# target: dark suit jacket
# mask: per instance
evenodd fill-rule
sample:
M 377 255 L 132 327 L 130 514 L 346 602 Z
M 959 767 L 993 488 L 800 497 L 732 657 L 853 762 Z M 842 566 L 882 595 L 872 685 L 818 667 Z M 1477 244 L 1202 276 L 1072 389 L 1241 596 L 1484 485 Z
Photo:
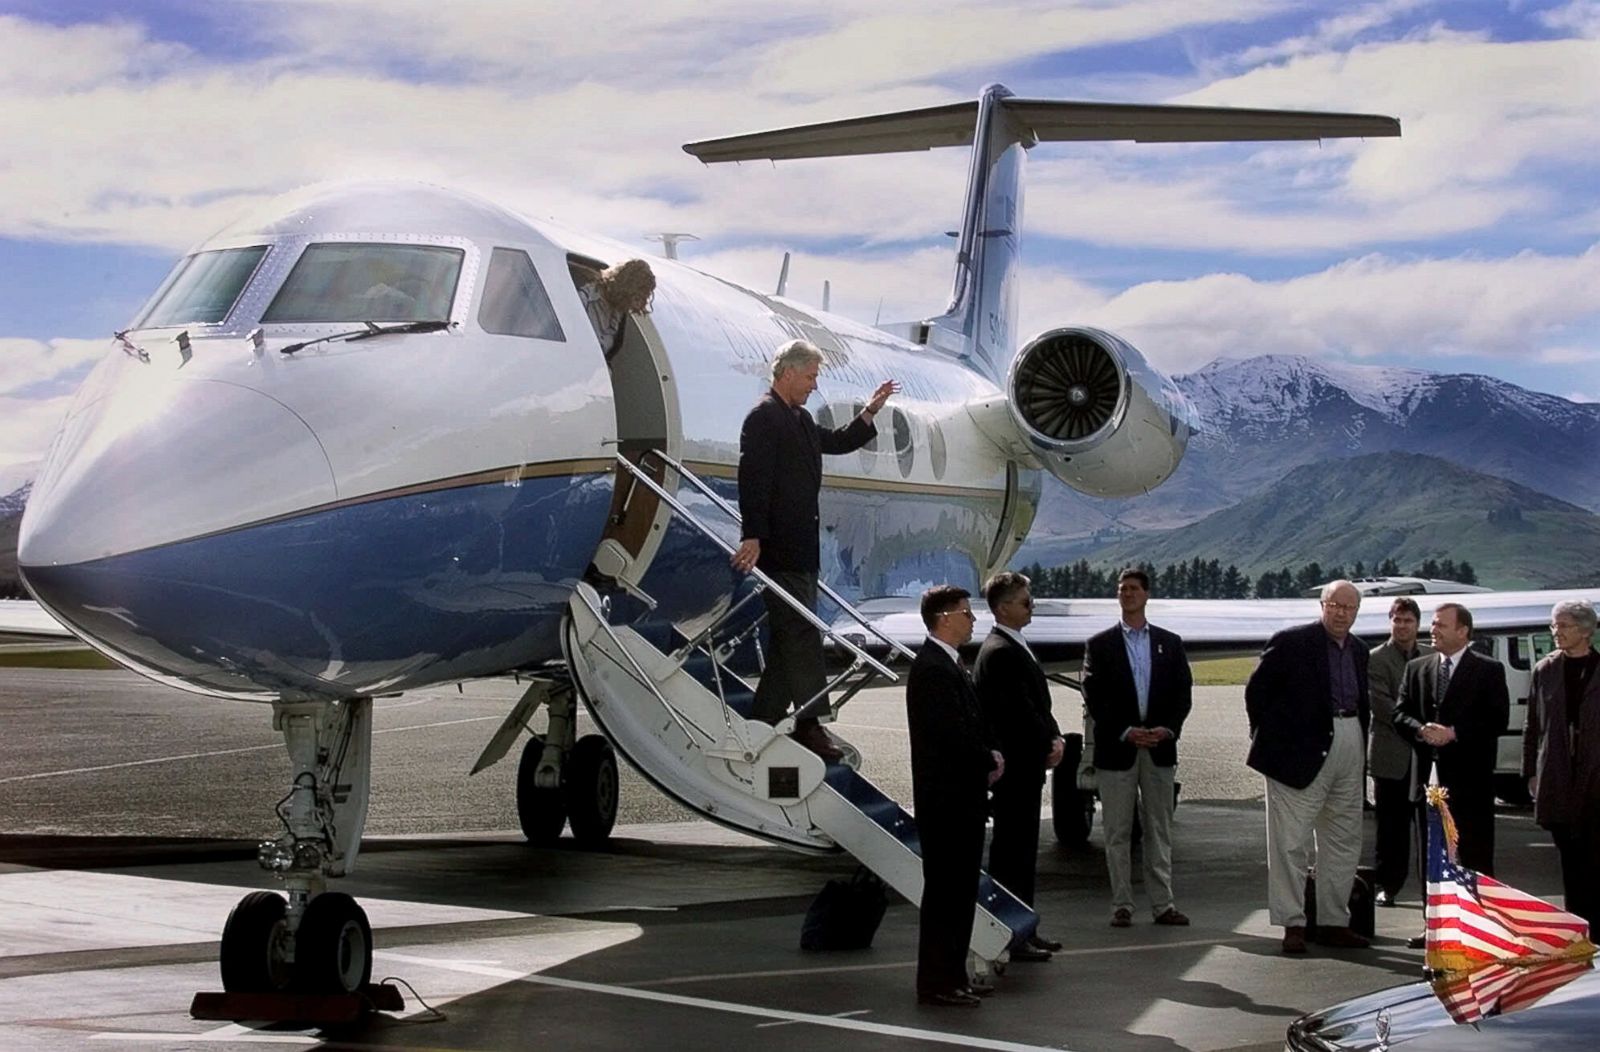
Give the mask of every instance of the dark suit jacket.
M 757 566 L 764 571 L 815 572 L 820 567 L 818 498 L 822 478 L 821 455 L 848 453 L 866 444 L 876 433 L 876 427 L 857 416 L 847 425 L 831 431 L 820 430 L 807 410 L 790 406 L 771 390 L 748 412 L 741 429 L 738 474 L 739 501 L 743 539 L 758 539 L 762 546 Z
M 1037 661 L 1001 630 L 995 629 L 986 637 L 976 659 L 974 676 L 978 698 L 997 748 L 1006 759 L 1005 773 L 994 788 L 998 794 L 1013 788 L 1026 789 L 1042 785 L 1051 746 L 1060 733 L 1052 714 L 1047 680 Z
M 967 676 L 937 644 L 927 640 L 912 663 L 907 684 L 907 712 L 913 782 L 913 798 L 918 824 L 945 816 L 984 815 L 987 804 L 987 774 L 996 766 L 975 689 Z
M 1139 718 L 1136 689 L 1120 623 L 1088 639 L 1082 670 L 1083 697 L 1094 723 L 1094 766 L 1108 770 L 1128 770 L 1136 763 L 1138 748 L 1121 739 L 1132 727 L 1167 727 L 1176 736 L 1151 749 L 1152 761 L 1159 766 L 1174 766 L 1177 761 L 1176 739 L 1192 707 L 1192 673 L 1179 635 L 1150 624 L 1151 669 L 1147 713 L 1145 720 Z
M 1443 700 L 1436 696 L 1437 673 L 1443 657 L 1437 653 L 1417 658 L 1407 664 L 1394 721 L 1397 730 L 1416 744 L 1419 757 L 1418 782 L 1427 783 L 1431 764 L 1437 759 L 1440 782 L 1457 794 L 1479 795 L 1492 794 L 1499 735 L 1508 727 L 1509 699 L 1503 665 L 1468 648 L 1459 653 Z M 1423 724 L 1433 722 L 1453 727 L 1457 736 L 1455 742 L 1436 748 L 1423 744 L 1419 736 Z
M 1281 631 L 1270 638 L 1258 665 L 1247 682 L 1245 696 L 1251 739 L 1247 765 L 1265 775 L 1298 790 L 1308 786 L 1322 767 L 1334 736 L 1327 633 L 1320 621 Z M 1363 744 L 1371 718 L 1367 672 L 1368 648 L 1352 636 L 1345 644 L 1353 649 L 1357 680 L 1357 704 Z
M 1590 676 L 1580 699 L 1567 697 L 1565 678 L 1567 657 L 1558 651 L 1541 660 L 1533 670 L 1523 744 L 1523 777 L 1538 777 L 1534 819 L 1542 826 L 1571 826 L 1592 832 L 1600 823 L 1600 671 Z M 1574 705 L 1583 707 L 1578 734 L 1572 734 L 1569 712 Z

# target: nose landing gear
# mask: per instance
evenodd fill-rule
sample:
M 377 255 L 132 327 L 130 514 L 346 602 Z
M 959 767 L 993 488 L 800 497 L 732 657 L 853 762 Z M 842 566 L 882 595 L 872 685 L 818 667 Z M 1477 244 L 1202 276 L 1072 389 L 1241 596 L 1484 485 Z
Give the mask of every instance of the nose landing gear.
M 325 890 L 327 880 L 345 875 L 353 865 L 366 815 L 370 766 L 371 700 L 365 698 L 339 702 L 287 703 L 274 706 L 274 724 L 283 734 L 294 772 L 289 791 L 276 809 L 286 831 L 280 838 L 260 844 L 259 863 L 278 877 L 288 895 L 258 890 L 245 896 L 232 911 L 223 931 L 219 956 L 224 994 L 198 994 L 190 1014 L 205 1019 L 267 1019 L 312 1022 L 350 1022 L 372 1009 L 395 1010 L 404 1006 L 397 989 L 370 986 L 373 955 L 372 928 L 363 908 L 349 895 Z

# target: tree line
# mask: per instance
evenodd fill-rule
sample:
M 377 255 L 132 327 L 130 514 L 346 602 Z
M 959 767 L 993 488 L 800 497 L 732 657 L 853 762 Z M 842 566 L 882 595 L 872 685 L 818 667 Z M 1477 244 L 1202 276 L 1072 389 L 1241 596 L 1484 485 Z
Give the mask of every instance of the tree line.
M 1350 568 L 1340 564 L 1325 567 L 1317 561 L 1261 573 L 1253 581 L 1233 564 L 1222 566 L 1219 559 L 1194 559 L 1158 567 L 1148 562 L 1133 564 L 1150 576 L 1153 595 L 1167 598 L 1229 599 L 1298 597 L 1332 579 L 1373 576 L 1411 576 L 1452 580 L 1465 584 L 1477 584 L 1475 569 L 1466 561 L 1427 559 L 1404 573 L 1396 560 L 1388 558 L 1369 565 L 1358 559 Z M 1117 576 L 1124 567 L 1092 566 L 1085 558 L 1073 563 L 1046 568 L 1036 562 L 1020 570 L 1031 579 L 1033 594 L 1043 597 L 1076 598 L 1103 598 L 1115 596 Z

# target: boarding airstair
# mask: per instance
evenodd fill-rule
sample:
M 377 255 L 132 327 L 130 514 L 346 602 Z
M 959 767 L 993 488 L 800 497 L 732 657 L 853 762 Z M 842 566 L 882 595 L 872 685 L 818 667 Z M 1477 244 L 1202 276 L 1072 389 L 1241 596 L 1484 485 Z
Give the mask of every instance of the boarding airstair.
M 921 901 L 922 873 L 919 842 L 914 818 L 858 772 L 859 755 L 845 742 L 845 761 L 831 765 L 787 736 L 798 718 L 815 717 L 830 723 L 844 705 L 870 682 L 899 680 L 887 663 L 913 652 L 889 639 L 824 582 L 820 590 L 885 649 L 883 662 L 832 628 L 757 568 L 708 621 L 676 625 L 672 639 L 613 619 L 610 598 L 588 583 L 580 584 L 572 599 L 564 647 L 574 680 L 591 713 L 618 751 L 645 777 L 670 796 L 720 824 L 801 850 L 845 850 L 914 904 Z M 748 682 L 729 667 L 729 658 L 742 646 L 752 645 L 765 613 L 759 596 L 767 589 L 805 616 L 845 659 L 846 666 L 820 693 L 775 727 L 747 717 L 754 694 Z M 985 874 L 982 878 L 971 949 L 985 962 L 1001 960 L 1007 949 L 1035 932 L 1034 912 Z M 690 509 L 643 464 L 652 456 L 737 527 L 738 511 L 703 480 L 667 455 L 652 449 L 638 464 L 619 454 L 618 463 L 684 521 L 731 556 L 735 546 L 705 519 Z M 629 596 L 654 603 L 637 585 L 627 588 Z

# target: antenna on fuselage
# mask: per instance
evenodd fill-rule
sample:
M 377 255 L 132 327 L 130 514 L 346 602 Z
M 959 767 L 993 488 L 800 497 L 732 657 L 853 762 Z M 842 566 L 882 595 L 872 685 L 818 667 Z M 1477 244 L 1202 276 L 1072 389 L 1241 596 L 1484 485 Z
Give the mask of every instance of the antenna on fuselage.
M 791 253 L 786 251 L 783 256 L 778 280 L 774 295 L 779 296 L 785 296 L 791 258 Z
M 663 256 L 670 260 L 678 260 L 677 245 L 683 241 L 696 241 L 700 240 L 697 236 L 690 233 L 680 232 L 664 232 L 660 233 L 644 235 L 646 240 L 660 242 L 663 246 Z
M 824 280 L 823 285 L 822 306 L 822 310 L 826 312 L 830 309 L 831 291 L 831 286 L 829 280 Z

